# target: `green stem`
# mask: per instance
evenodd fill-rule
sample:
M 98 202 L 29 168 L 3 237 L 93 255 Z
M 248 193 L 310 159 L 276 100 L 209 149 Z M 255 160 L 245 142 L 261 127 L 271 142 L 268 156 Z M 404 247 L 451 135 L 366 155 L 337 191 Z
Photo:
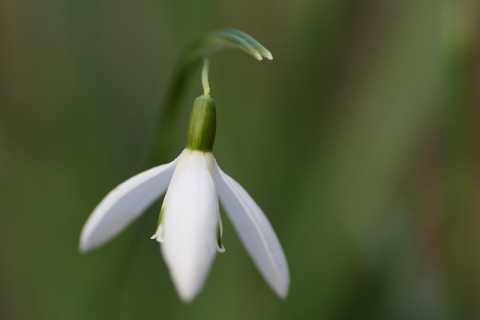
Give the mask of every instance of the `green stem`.
M 173 79 L 169 87 L 164 101 L 161 105 L 162 112 L 158 124 L 158 130 L 154 139 L 154 145 L 147 162 L 147 167 L 151 167 L 170 160 L 167 156 L 170 154 L 171 143 L 175 127 L 178 122 L 179 107 L 186 83 L 192 73 L 202 60 L 226 49 L 233 48 L 239 49 L 249 54 L 258 60 L 262 60 L 263 58 L 272 59 L 271 53 L 259 42 L 249 35 L 241 31 L 232 29 L 225 29 L 212 32 L 194 42 L 185 50 L 176 66 L 174 70 Z M 209 87 L 205 87 L 204 81 L 204 90 Z
M 208 76 L 209 68 L 209 61 L 208 59 L 204 59 L 204 62 L 202 72 L 202 84 L 204 91 L 204 96 L 210 96 L 210 88 Z

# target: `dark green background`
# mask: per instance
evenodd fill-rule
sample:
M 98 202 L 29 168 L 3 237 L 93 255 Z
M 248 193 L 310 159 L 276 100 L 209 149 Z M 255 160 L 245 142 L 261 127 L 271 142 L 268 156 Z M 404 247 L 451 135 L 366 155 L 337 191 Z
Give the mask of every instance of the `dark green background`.
M 0 2 L 0 319 L 22 319 L 480 319 L 479 90 L 479 1 L 427 0 L 351 0 L 258 1 L 62 0 L 5 0 Z M 291 288 L 286 302 L 276 297 L 255 269 L 226 217 L 224 235 L 226 253 L 218 256 L 202 294 L 189 306 L 180 302 L 156 243 L 148 238 L 154 233 L 160 201 L 116 240 L 85 256 L 78 253 L 78 239 L 84 221 L 103 196 L 120 182 L 144 169 L 161 115 L 161 105 L 177 59 L 188 44 L 207 32 L 224 27 L 238 28 L 252 35 L 272 51 L 275 60 L 259 62 L 239 51 L 226 51 L 211 59 L 210 83 L 218 112 L 217 140 L 213 151 L 221 167 L 244 186 L 265 211 L 281 240 L 290 266 Z M 194 98 L 202 93 L 199 72 L 195 74 L 180 105 L 181 115 L 170 149 L 162 151 L 166 162 L 174 158 L 184 147 L 188 113 Z

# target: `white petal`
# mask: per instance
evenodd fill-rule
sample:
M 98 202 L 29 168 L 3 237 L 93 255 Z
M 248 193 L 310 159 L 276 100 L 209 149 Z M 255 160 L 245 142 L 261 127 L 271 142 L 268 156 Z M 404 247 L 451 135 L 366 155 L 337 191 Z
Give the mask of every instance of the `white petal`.
M 223 232 L 223 223 L 219 214 L 218 216 L 218 222 L 217 239 L 217 243 L 216 248 L 217 252 L 222 253 L 223 253 L 226 251 L 224 246 L 222 242 Z
M 165 192 L 169 184 L 172 177 L 177 159 L 170 163 L 152 168 L 133 177 L 119 185 L 106 196 L 94 210 L 85 224 L 81 234 L 80 245 L 80 250 L 85 252 L 95 248 L 103 244 L 115 236 L 134 220 L 139 217 L 148 206 Z
M 287 262 L 283 251 L 279 241 L 270 223 L 260 208 L 245 190 L 235 181 L 221 170 L 217 165 L 218 172 L 217 179 L 219 196 L 225 209 L 247 250 L 260 272 L 272 288 L 280 297 L 285 298 L 288 292 L 290 279 Z
M 216 246 L 219 209 L 215 173 L 215 161 L 212 154 L 195 151 L 190 151 L 182 155 L 167 193 L 165 200 L 163 222 L 163 243 L 161 244 L 162 252 L 180 297 L 186 302 L 192 301 L 202 288 L 210 269 L 216 253 Z

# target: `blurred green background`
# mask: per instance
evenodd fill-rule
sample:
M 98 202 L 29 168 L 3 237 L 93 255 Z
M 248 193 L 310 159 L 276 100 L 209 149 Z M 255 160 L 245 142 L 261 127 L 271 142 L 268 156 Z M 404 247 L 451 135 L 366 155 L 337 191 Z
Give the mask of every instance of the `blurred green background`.
M 478 1 L 426 0 L 178 1 L 142 0 L 92 1 L 66 0 L 8 0 L 0 2 L 0 319 L 480 319 L 480 151 L 480 7 Z M 203 292 L 190 306 L 180 302 L 156 243 L 149 238 L 154 232 L 160 201 L 118 238 L 90 254 L 78 253 L 79 232 L 92 209 L 115 185 L 144 169 L 162 113 L 161 106 L 176 62 L 185 46 L 205 33 L 231 26 L 249 33 L 272 51 L 275 60 L 258 62 L 238 50 L 227 51 L 212 58 L 209 84 L 219 112 L 215 155 L 221 167 L 244 186 L 265 211 L 281 240 L 290 266 L 292 288 L 285 302 L 276 297 L 256 270 L 227 219 L 223 219 L 226 253 L 218 256 Z M 170 150 L 160 150 L 166 163 L 184 149 L 187 118 L 193 99 L 202 93 L 199 71 L 190 80 Z

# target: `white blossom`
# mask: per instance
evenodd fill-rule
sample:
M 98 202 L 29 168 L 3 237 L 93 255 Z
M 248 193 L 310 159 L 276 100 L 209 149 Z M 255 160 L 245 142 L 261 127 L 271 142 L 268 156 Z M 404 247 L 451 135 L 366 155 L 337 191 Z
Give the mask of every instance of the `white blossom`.
M 220 198 L 225 210 L 244 245 L 261 274 L 276 293 L 283 298 L 287 296 L 289 285 L 289 271 L 284 253 L 277 237 L 270 223 L 260 208 L 245 190 L 235 181 L 220 169 L 212 153 L 194 150 L 186 148 L 177 159 L 170 163 L 156 167 L 141 173 L 124 182 L 108 194 L 95 209 L 87 221 L 82 231 L 79 249 L 84 252 L 91 250 L 107 242 L 118 234 L 137 218 L 157 199 L 166 192 L 159 224 L 153 238 L 160 242 L 161 250 L 177 290 L 182 300 L 189 302 L 201 291 L 213 262 L 217 251 L 223 252 L 219 239 L 222 231 L 218 200 Z

